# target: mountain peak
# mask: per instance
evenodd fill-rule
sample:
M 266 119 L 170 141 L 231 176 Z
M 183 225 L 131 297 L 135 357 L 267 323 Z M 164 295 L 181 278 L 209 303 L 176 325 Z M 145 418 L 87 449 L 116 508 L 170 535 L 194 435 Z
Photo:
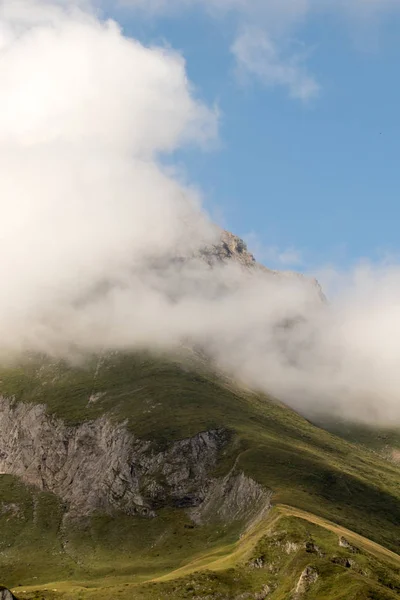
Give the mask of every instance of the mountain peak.
M 320 301 L 326 304 L 327 300 L 317 279 L 299 272 L 287 270 L 276 270 L 269 268 L 257 261 L 253 254 L 248 250 L 246 242 L 243 239 L 227 230 L 220 229 L 219 240 L 215 243 L 206 247 L 201 250 L 201 257 L 211 266 L 232 261 L 238 264 L 248 270 L 254 270 L 270 276 L 285 278 L 296 279 L 306 285 L 311 285 L 315 290 Z

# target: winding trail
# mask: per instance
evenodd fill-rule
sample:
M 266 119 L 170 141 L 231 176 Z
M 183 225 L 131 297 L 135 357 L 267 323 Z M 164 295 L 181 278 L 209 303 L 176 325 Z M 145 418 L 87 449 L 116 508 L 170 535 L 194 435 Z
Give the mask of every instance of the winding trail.
M 400 568 L 400 556 L 384 547 L 356 533 L 326 519 L 288 505 L 277 504 L 268 514 L 265 518 L 252 524 L 239 540 L 229 545 L 222 546 L 212 552 L 200 555 L 185 565 L 164 575 L 151 578 L 139 578 L 139 580 L 124 584 L 126 591 L 133 591 L 136 587 L 145 583 L 174 580 L 204 569 L 215 571 L 225 570 L 250 559 L 254 548 L 258 541 L 270 532 L 283 517 L 292 516 L 309 522 L 326 529 L 340 536 L 344 536 L 347 540 L 378 558 L 391 562 L 395 567 Z M 91 583 L 90 587 L 69 582 L 56 582 L 42 586 L 25 587 L 27 593 L 49 590 L 55 585 L 60 596 L 68 595 L 72 593 L 78 598 L 81 593 L 96 592 L 96 583 L 103 592 L 107 589 L 108 597 L 112 597 L 114 589 L 121 589 L 121 583 L 116 580 L 112 585 L 108 580 L 105 586 L 99 581 Z M 19 593 L 21 598 L 25 598 L 19 589 L 14 589 L 15 593 Z
M 343 536 L 351 542 L 378 558 L 384 558 L 392 562 L 395 566 L 400 567 L 400 556 L 384 547 L 352 531 L 311 513 L 286 505 L 276 505 L 264 520 L 250 527 L 240 540 L 228 546 L 222 547 L 215 551 L 198 557 L 186 565 L 163 576 L 152 579 L 153 582 L 161 582 L 185 576 L 201 569 L 206 569 L 214 571 L 224 570 L 248 559 L 258 541 L 272 530 L 283 516 L 293 516 L 327 529 L 339 536 Z

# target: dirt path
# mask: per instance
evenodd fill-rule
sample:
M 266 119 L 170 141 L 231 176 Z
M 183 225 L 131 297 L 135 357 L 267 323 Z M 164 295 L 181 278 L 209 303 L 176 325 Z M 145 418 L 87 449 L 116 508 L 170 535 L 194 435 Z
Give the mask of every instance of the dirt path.
M 279 505 L 276 507 L 282 515 L 293 516 L 310 522 L 330 530 L 340 536 L 344 536 L 357 545 L 363 548 L 370 553 L 373 554 L 379 558 L 383 556 L 393 562 L 398 568 L 400 564 L 400 555 L 399 555 L 372 541 L 354 532 L 336 524 L 313 514 L 287 505 Z
M 200 556 L 186 565 L 163 576 L 151 580 L 157 582 L 166 581 L 184 576 L 201 569 L 206 569 L 216 571 L 227 569 L 249 558 L 257 542 L 270 531 L 271 531 L 283 516 L 293 516 L 302 519 L 331 531 L 339 536 L 343 536 L 351 542 L 378 558 L 385 558 L 398 567 L 400 566 L 400 556 L 378 544 L 358 534 L 314 514 L 286 505 L 276 505 L 263 522 L 259 522 L 244 534 L 239 541 L 230 546 L 222 547 L 211 553 Z

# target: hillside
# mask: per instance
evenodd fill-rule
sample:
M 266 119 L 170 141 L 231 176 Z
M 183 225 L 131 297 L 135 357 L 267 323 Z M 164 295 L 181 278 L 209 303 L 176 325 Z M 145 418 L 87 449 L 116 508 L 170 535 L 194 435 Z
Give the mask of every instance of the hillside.
M 374 451 L 387 460 L 396 463 L 400 463 L 400 428 L 396 425 L 377 428 L 371 425 L 356 423 L 346 420 L 333 419 L 325 417 L 324 419 L 317 419 L 316 423 L 321 427 L 344 439 L 361 445 Z
M 301 593 L 306 598 L 326 598 L 341 598 L 329 582 L 342 578 L 350 583 L 346 598 L 393 598 L 399 591 L 397 558 L 383 549 L 369 555 L 373 542 L 397 554 L 400 517 L 400 468 L 371 451 L 339 438 L 315 426 L 277 401 L 237 387 L 234 383 L 211 372 L 204 361 L 192 354 L 186 359 L 141 354 L 105 354 L 73 366 L 65 362 L 30 356 L 21 365 L 3 367 L 0 372 L 0 389 L 3 396 L 0 419 L 1 521 L 1 582 L 14 590 L 17 597 L 109 598 L 109 585 L 120 598 L 171 598 L 171 583 L 160 581 L 155 588 L 137 584 L 171 574 L 190 563 L 209 569 L 196 576 L 195 592 L 187 590 L 187 578 L 176 584 L 175 597 L 233 598 L 251 588 L 256 593 L 261 580 L 270 580 L 266 569 L 253 569 L 239 556 L 244 543 L 248 554 L 257 553 L 265 531 L 279 510 L 280 523 L 285 510 L 291 513 L 290 528 L 283 526 L 282 543 L 291 542 L 291 528 L 302 530 L 301 536 L 315 535 L 327 548 L 317 560 L 318 583 Z M 307 566 L 308 553 L 304 554 L 301 540 L 295 553 L 278 557 L 270 598 L 283 598 L 285 586 L 293 585 Z M 350 536 L 363 535 L 364 550 L 356 570 L 331 561 L 340 553 L 332 536 L 324 532 L 327 522 L 346 528 Z M 210 575 L 210 556 L 225 558 L 215 577 Z M 315 525 L 305 527 L 302 510 L 311 515 Z M 361 596 L 368 587 L 370 596 Z

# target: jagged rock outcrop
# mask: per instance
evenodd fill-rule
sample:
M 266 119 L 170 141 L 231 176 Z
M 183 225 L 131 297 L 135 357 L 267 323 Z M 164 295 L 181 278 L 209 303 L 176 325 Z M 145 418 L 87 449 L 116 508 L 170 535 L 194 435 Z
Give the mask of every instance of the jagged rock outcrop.
M 230 436 L 222 429 L 203 432 L 189 438 L 175 442 L 163 451 L 156 450 L 151 442 L 135 438 L 123 424 L 113 424 L 106 416 L 72 427 L 49 415 L 44 406 L 20 403 L 0 397 L 0 473 L 17 476 L 25 483 L 55 494 L 68 504 L 71 515 L 86 515 L 96 511 L 108 512 L 118 510 L 132 515 L 155 516 L 157 509 L 166 506 L 185 508 L 200 507 L 205 501 L 205 513 L 214 505 L 212 499 L 218 499 L 220 520 L 235 520 L 251 513 L 267 495 L 259 485 L 243 475 L 233 476 L 220 482 L 209 475 L 217 463 L 219 454 Z M 203 513 L 199 509 L 198 520 Z
M 291 271 L 279 271 L 270 269 L 255 260 L 255 256 L 248 251 L 246 243 L 239 237 L 225 230 L 221 230 L 219 243 L 212 245 L 201 250 L 200 256 L 211 266 L 232 261 L 240 265 L 248 271 L 254 271 L 259 273 L 284 279 L 294 279 L 311 288 L 315 294 L 316 300 L 325 304 L 327 300 L 318 281 L 316 279 L 308 277 L 300 273 Z
M 359 553 L 359 550 L 348 541 L 345 537 L 341 536 L 339 539 L 339 546 L 345 548 L 352 553 L 356 554 Z
M 293 596 L 293 600 L 299 600 L 310 588 L 318 579 L 318 573 L 314 566 L 307 566 L 301 574 L 296 587 L 295 592 Z
M 354 566 L 355 562 L 353 560 L 346 557 L 333 557 L 332 559 L 332 563 L 337 564 L 341 566 L 346 568 L 350 568 Z
M 226 477 L 211 481 L 204 499 L 200 506 L 190 511 L 191 518 L 196 522 L 200 524 L 217 520 L 225 522 L 230 522 L 236 520 L 250 519 L 269 509 L 271 505 L 271 501 L 272 493 L 267 490 L 250 478 L 246 476 L 243 472 L 235 473 L 233 469 Z
M 233 260 L 245 267 L 249 267 L 256 268 L 260 266 L 252 254 L 248 251 L 247 246 L 243 240 L 237 236 L 225 230 L 221 230 L 220 242 L 209 247 L 204 248 L 201 252 L 201 256 L 212 266 L 219 262 L 223 262 L 229 260 Z
M 316 554 L 320 557 L 324 557 L 324 554 L 321 550 L 318 545 L 313 542 L 312 540 L 308 540 L 305 544 L 305 549 L 307 553 Z

